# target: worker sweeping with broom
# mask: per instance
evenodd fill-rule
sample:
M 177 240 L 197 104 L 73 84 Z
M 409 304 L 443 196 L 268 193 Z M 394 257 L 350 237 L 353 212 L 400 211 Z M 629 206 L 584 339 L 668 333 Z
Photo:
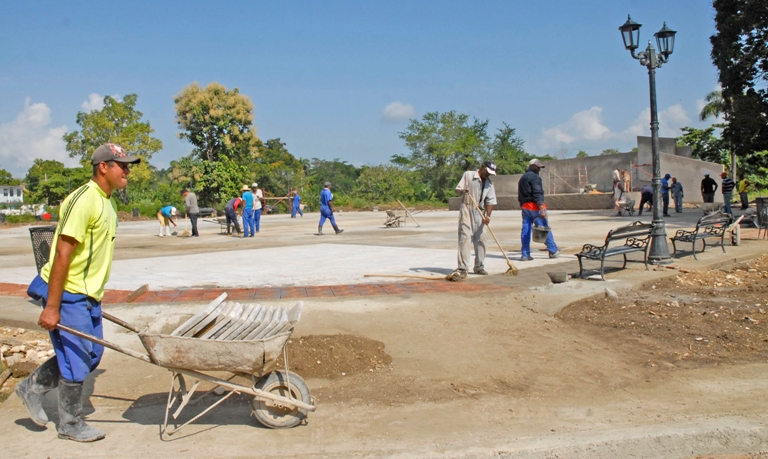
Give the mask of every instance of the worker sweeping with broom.
M 455 189 L 456 193 L 463 198 L 459 214 L 458 243 L 458 268 L 447 277 L 452 281 L 458 281 L 467 277 L 471 246 L 474 246 L 475 256 L 473 272 L 479 275 L 487 275 L 488 273 L 484 268 L 484 263 L 486 252 L 486 242 L 485 227 L 490 221 L 493 206 L 497 204 L 494 186 L 490 179 L 490 175 L 496 175 L 496 164 L 490 160 L 484 162 L 479 170 L 466 171 L 459 182 Z M 473 204 L 473 199 L 478 205 Z

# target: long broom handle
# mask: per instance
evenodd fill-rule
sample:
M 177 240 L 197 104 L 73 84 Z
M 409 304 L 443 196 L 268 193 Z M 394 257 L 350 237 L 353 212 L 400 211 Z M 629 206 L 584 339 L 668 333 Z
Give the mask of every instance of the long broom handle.
M 496 237 L 494 233 L 489 224 L 485 224 L 491 234 L 498 247 L 502 253 L 506 260 L 508 264 L 511 268 L 515 268 L 508 257 L 505 251 Z M 470 192 L 466 192 L 472 201 L 475 207 L 482 216 L 482 211 L 479 206 Z

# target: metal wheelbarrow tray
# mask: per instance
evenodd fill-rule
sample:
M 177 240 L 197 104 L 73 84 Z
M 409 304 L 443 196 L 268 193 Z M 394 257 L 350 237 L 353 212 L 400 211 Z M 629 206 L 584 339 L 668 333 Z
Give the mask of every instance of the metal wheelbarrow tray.
M 136 333 L 149 355 L 137 352 L 59 324 L 57 328 L 127 355 L 168 369 L 172 376 L 162 433 L 172 435 L 208 412 L 234 394 L 244 393 L 254 396 L 253 414 L 265 427 L 276 428 L 292 427 L 306 422 L 307 413 L 317 409 L 305 383 L 297 374 L 287 371 L 287 358 L 284 349 L 301 314 L 302 302 L 289 309 L 225 302 L 225 292 L 196 315 L 162 316 L 153 322 L 143 331 L 107 313 L 103 313 L 104 318 Z M 230 391 L 202 412 L 182 425 L 175 427 L 168 427 L 168 416 L 173 407 L 178 405 L 172 416 L 175 420 L 187 404 L 199 402 L 207 393 L 191 402 L 191 398 L 201 381 L 208 381 Z M 251 385 L 243 385 L 209 375 L 201 371 L 224 371 L 251 378 Z M 274 371 L 281 353 L 284 357 L 286 370 Z M 188 390 L 185 376 L 192 377 L 195 381 Z

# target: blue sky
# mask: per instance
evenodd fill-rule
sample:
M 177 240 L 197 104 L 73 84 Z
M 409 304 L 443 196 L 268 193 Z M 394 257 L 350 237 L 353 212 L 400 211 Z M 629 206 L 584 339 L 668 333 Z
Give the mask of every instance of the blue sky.
M 387 162 L 392 155 L 407 153 L 398 135 L 411 119 L 429 112 L 454 110 L 489 121 L 492 133 L 505 122 L 515 128 L 531 153 L 572 156 L 582 149 L 594 155 L 606 148 L 632 149 L 636 135 L 649 135 L 648 72 L 624 50 L 618 28 L 629 15 L 642 25 L 641 42 L 645 43 L 664 23 L 679 33 L 671 61 L 656 72 L 662 136 L 677 136 L 681 126 L 709 126 L 696 119 L 705 95 L 717 87 L 717 72 L 711 63 L 709 37 L 714 31 L 714 13 L 708 0 L 521 1 L 429 2 L 347 2 L 165 1 L 109 2 L 3 2 L 0 8 L 0 167 L 22 177 L 35 157 L 68 161 L 61 135 L 77 129 L 76 112 L 95 108 L 103 95 L 139 94 L 138 106 L 165 146 L 151 161 L 160 168 L 190 152 L 192 146 L 176 137 L 173 97 L 194 80 L 204 85 L 216 81 L 250 96 L 255 105 L 255 124 L 261 139 L 281 138 L 293 154 L 300 157 L 339 158 L 357 165 Z

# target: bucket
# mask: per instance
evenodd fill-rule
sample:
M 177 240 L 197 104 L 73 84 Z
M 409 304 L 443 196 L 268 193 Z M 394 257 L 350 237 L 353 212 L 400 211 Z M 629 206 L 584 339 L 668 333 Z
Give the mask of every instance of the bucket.
M 539 243 L 545 243 L 550 232 L 550 228 L 545 226 L 541 226 L 534 224 L 532 228 L 532 238 L 534 242 Z

